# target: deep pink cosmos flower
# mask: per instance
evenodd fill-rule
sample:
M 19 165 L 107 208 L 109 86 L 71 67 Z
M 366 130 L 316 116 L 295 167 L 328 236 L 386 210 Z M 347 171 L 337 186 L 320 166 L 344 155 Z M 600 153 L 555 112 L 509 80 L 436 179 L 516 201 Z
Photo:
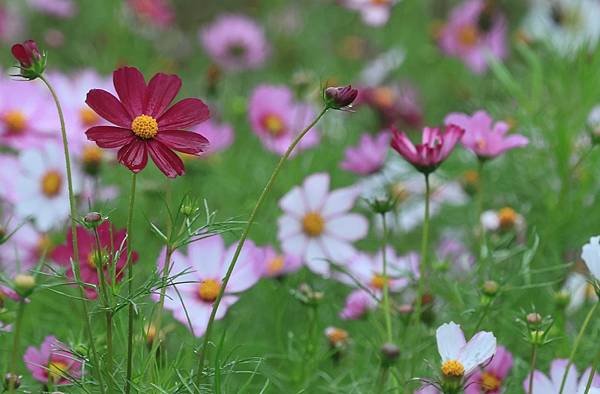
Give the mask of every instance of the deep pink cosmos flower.
M 121 279 L 127 258 L 126 237 L 126 230 L 116 230 L 109 221 L 105 221 L 98 228 L 100 243 L 102 250 L 98 255 L 95 238 L 92 232 L 81 226 L 77 227 L 77 234 L 81 279 L 85 283 L 95 285 L 99 284 L 97 269 L 99 262 L 104 267 L 105 277 L 110 280 L 113 264 L 117 282 Z M 67 276 L 73 279 L 73 273 L 71 267 L 71 259 L 73 258 L 72 237 L 70 229 L 67 233 L 67 239 L 65 244 L 56 247 L 51 254 L 51 259 L 60 265 L 67 268 Z M 86 295 L 91 299 L 95 299 L 97 296 L 96 290 L 90 287 L 86 287 Z M 132 262 L 137 261 L 137 252 L 132 252 Z
M 455 125 L 447 125 L 442 133 L 439 128 L 424 127 L 422 135 L 422 143 L 415 146 L 404 132 L 392 129 L 393 134 L 391 145 L 401 156 L 415 167 L 419 171 L 425 174 L 433 172 L 452 152 L 456 144 L 462 137 L 464 133 L 463 129 Z
M 88 139 L 94 141 L 102 148 L 119 148 L 117 158 L 135 174 L 146 167 L 148 153 L 158 168 L 168 177 L 175 177 L 184 173 L 183 161 L 173 151 L 196 155 L 204 151 L 209 142 L 201 134 L 184 130 L 203 122 L 209 118 L 209 108 L 198 98 L 186 98 L 168 107 L 181 88 L 181 80 L 178 76 L 158 73 L 146 84 L 143 75 L 138 69 L 131 67 L 122 67 L 113 72 L 113 82 L 119 99 L 105 90 L 93 89 L 87 95 L 86 103 L 100 116 L 117 126 L 96 126 L 85 131 Z
M 362 289 L 356 289 L 347 296 L 343 310 L 339 313 L 339 317 L 344 320 L 356 320 L 361 318 L 366 315 L 370 311 L 376 309 L 378 302 L 370 293 Z
M 461 140 L 462 144 L 477 155 L 481 159 L 490 159 L 498 156 L 502 154 L 506 151 L 514 148 L 526 146 L 529 142 L 527 138 L 519 134 L 506 135 L 510 127 L 507 123 L 500 121 L 493 123 L 493 120 L 487 112 L 481 110 L 476 112 L 471 116 L 460 113 L 452 113 L 445 117 L 445 121 L 446 125 L 453 124 L 463 128 L 465 132 Z
M 32 40 L 28 40 L 21 43 L 14 44 L 11 49 L 13 57 L 19 62 L 20 76 L 26 79 L 32 80 L 38 78 L 44 71 L 46 67 L 46 52 L 40 51 L 36 42 Z
M 439 38 L 439 45 L 447 55 L 459 57 L 474 73 L 483 73 L 488 67 L 487 55 L 502 59 L 506 57 L 506 32 L 507 28 L 505 17 L 485 0 L 466 0 L 453 9 L 446 25 L 442 28 Z
M 171 5 L 168 0 L 127 0 L 127 5 L 134 11 L 138 18 L 154 26 L 161 28 L 167 28 L 172 25 L 175 19 L 175 13 Z
M 353 172 L 360 175 L 369 175 L 379 171 L 384 165 L 389 144 L 390 139 L 390 135 L 388 131 L 384 131 L 375 136 L 366 133 L 362 135 L 358 144 L 356 147 L 347 148 L 344 155 L 344 159 L 340 166 L 342 169 Z
M 483 393 L 490 394 L 497 394 L 502 392 L 503 383 L 513 366 L 513 356 L 504 346 L 497 346 L 495 355 L 488 364 L 484 366 L 481 370 L 474 373 L 469 377 L 465 386 L 465 394 L 479 394 Z
M 351 106 L 353 102 L 354 102 L 358 95 L 358 90 L 350 85 L 344 86 L 330 86 L 324 90 L 324 99 L 326 104 L 329 108 L 338 109 L 345 109 Z
M 27 0 L 28 6 L 40 12 L 53 16 L 61 18 L 70 18 L 74 16 L 77 11 L 77 7 L 73 0 Z
M 412 86 L 408 83 L 404 82 L 399 84 L 363 87 L 359 89 L 359 93 L 355 103 L 368 105 L 376 111 L 380 117 L 382 125 L 385 128 L 395 124 L 405 125 L 411 127 L 418 127 L 422 124 L 423 112 L 419 92 Z
M 35 380 L 45 384 L 50 383 L 54 385 L 60 385 L 67 384 L 82 377 L 82 371 L 83 361 L 76 356 L 67 346 L 59 341 L 53 336 L 47 336 L 39 349 L 32 346 L 28 347 L 23 357 L 24 362 Z
M 234 130 L 231 124 L 227 123 L 219 123 L 214 120 L 214 118 L 212 118 L 190 130 L 201 134 L 206 137 L 209 143 L 203 155 L 204 158 L 225 150 L 230 147 L 233 142 L 234 142 L 235 136 Z

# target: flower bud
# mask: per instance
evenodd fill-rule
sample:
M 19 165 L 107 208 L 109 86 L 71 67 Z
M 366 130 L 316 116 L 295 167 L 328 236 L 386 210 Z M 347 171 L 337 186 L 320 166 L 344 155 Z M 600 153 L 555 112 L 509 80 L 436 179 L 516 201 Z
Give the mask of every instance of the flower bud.
M 92 227 L 96 227 L 98 225 L 102 222 L 103 218 L 101 214 L 97 212 L 91 212 L 87 214 L 86 214 L 83 219 L 86 224 Z
M 400 349 L 393 343 L 388 343 L 382 344 L 381 350 L 382 362 L 384 367 L 389 367 L 396 362 L 400 355 Z
M 331 326 L 326 328 L 325 333 L 331 347 L 337 349 L 341 349 L 345 347 L 348 343 L 349 339 L 349 335 L 347 331 L 343 329 Z
M 32 275 L 26 274 L 19 274 L 15 276 L 13 281 L 15 290 L 22 298 L 28 297 L 33 291 L 36 285 L 36 280 Z
M 538 313 L 529 313 L 528 315 L 527 313 L 526 319 L 527 323 L 532 326 L 537 327 L 542 323 L 542 316 Z
M 377 197 L 372 199 L 367 202 L 370 208 L 374 213 L 382 215 L 392 211 L 395 207 L 397 203 L 397 199 L 392 196 L 388 196 L 384 197 Z
M 532 344 L 537 345 L 542 345 L 544 344 L 545 332 L 542 330 L 535 330 L 530 333 L 530 340 Z
M 566 308 L 569 304 L 571 299 L 571 294 L 566 290 L 559 290 L 561 291 L 557 291 L 554 295 L 554 300 L 557 307 L 557 308 L 562 309 Z
M 19 63 L 20 71 L 21 71 L 20 75 L 24 78 L 31 80 L 35 79 L 42 75 L 46 67 L 46 55 L 44 52 L 40 52 L 36 42 L 32 40 L 28 40 L 22 43 L 17 43 L 12 46 L 11 51 L 14 57 Z
M 325 103 L 328 108 L 337 109 L 344 109 L 352 104 L 356 98 L 358 94 L 358 90 L 349 85 L 342 87 L 329 87 L 325 89 L 324 93 L 324 97 Z
M 496 282 L 492 280 L 488 280 L 484 282 L 482 286 L 482 290 L 483 294 L 489 297 L 491 297 L 495 296 L 498 292 L 499 288 L 499 284 Z
M 21 384 L 22 377 L 23 376 L 14 374 L 14 373 L 9 372 L 5 374 L 4 381 L 4 386 L 5 390 L 9 391 L 11 389 L 17 389 L 19 388 Z

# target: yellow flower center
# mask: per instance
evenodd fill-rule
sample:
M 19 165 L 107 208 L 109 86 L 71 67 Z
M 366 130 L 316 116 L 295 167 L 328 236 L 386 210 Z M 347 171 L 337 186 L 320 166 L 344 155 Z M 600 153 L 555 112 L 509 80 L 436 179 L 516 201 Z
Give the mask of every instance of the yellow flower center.
M 376 5 L 385 5 L 389 4 L 390 0 L 371 0 L 371 4 Z
M 481 139 L 479 139 L 476 141 L 476 145 L 477 149 L 481 150 L 485 149 L 486 145 L 487 145 L 485 140 Z
M 8 130 L 13 133 L 20 133 L 25 130 L 27 120 L 25 115 L 21 111 L 17 110 L 11 110 L 5 114 L 3 119 Z
M 504 207 L 498 211 L 498 217 L 501 229 L 506 230 L 513 228 L 516 223 L 517 218 L 517 214 L 515 210 L 509 207 Z
M 41 187 L 42 193 L 46 196 L 50 198 L 57 196 L 59 194 L 62 183 L 62 176 L 59 172 L 54 170 L 50 170 L 43 175 L 41 181 Z
M 304 216 L 302 224 L 303 226 L 303 230 L 305 234 L 311 237 L 316 237 L 322 234 L 323 230 L 324 230 L 325 224 L 323 217 L 317 212 L 309 212 Z
M 275 137 L 281 136 L 284 132 L 284 124 L 281 118 L 277 115 L 273 114 L 268 114 L 270 115 L 265 116 L 263 120 L 263 125 L 269 134 Z
M 211 303 L 215 301 L 218 295 L 221 288 L 221 284 L 219 281 L 212 279 L 207 279 L 200 282 L 198 288 L 198 294 L 201 300 L 207 302 L 211 302 Z
M 477 171 L 473 170 L 468 170 L 463 174 L 463 178 L 466 184 L 477 184 L 479 181 L 479 175 Z
M 83 125 L 88 127 L 96 125 L 99 122 L 100 118 L 91 108 L 87 107 L 84 107 L 80 109 L 80 120 Z
M 407 200 L 410 195 L 410 193 L 406 187 L 402 184 L 402 183 L 399 182 L 392 184 L 389 187 L 389 191 L 392 196 L 398 201 L 396 202 L 402 202 Z
M 379 87 L 374 91 L 373 95 L 373 99 L 375 103 L 379 106 L 384 107 L 388 107 L 392 106 L 395 100 L 395 92 L 391 88 L 387 87 Z
M 97 250 L 93 250 L 88 254 L 87 261 L 87 262 L 90 268 L 94 269 L 104 266 L 107 258 L 107 255 L 103 252 L 98 253 L 98 251 Z
M 586 284 L 585 293 L 586 298 L 589 300 L 594 300 L 596 297 L 596 291 L 594 287 L 591 283 L 587 283 L 589 284 Z
M 44 234 L 42 235 L 41 235 L 37 241 L 36 245 L 36 249 L 35 249 L 38 256 L 41 256 L 50 252 L 52 248 L 52 241 L 48 235 Z
M 458 39 L 461 44 L 465 46 L 470 47 L 474 46 L 477 42 L 479 38 L 479 33 L 476 27 L 472 25 L 465 25 L 459 29 L 458 34 Z
M 278 274 L 283 270 L 284 266 L 284 258 L 281 256 L 276 256 L 267 262 L 267 273 L 272 276 Z
M 387 283 L 389 286 L 389 279 L 379 274 L 375 274 L 371 279 L 370 284 L 373 288 L 381 290 Z
M 98 146 L 94 145 L 87 145 L 83 148 L 82 155 L 82 160 L 85 165 L 94 165 L 100 163 L 103 157 L 102 150 Z
M 447 377 L 462 377 L 464 374 L 464 367 L 460 361 L 456 360 L 448 360 L 443 363 L 441 367 L 442 374 Z
M 349 335 L 347 331 L 339 328 L 333 328 L 327 332 L 327 337 L 332 346 L 336 346 L 340 345 L 347 341 Z
M 68 370 L 68 366 L 66 363 L 59 361 L 52 361 L 47 365 L 47 370 L 48 380 L 54 383 L 58 382 L 62 379 L 67 377 Z
M 134 134 L 139 137 L 145 139 L 150 139 L 156 136 L 158 132 L 158 124 L 156 120 L 152 116 L 146 115 L 139 115 L 133 120 L 131 124 L 131 128 Z
M 481 378 L 481 386 L 483 391 L 485 392 L 489 392 L 494 391 L 499 389 L 501 385 L 501 379 L 500 379 L 496 376 L 495 375 L 488 372 L 483 372 Z

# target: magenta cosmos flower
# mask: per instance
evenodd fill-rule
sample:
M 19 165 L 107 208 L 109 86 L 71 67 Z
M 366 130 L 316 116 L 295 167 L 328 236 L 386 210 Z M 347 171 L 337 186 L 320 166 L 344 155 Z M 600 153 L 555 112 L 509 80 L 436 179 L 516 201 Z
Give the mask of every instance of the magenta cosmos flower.
M 182 161 L 174 151 L 195 155 L 203 152 L 209 141 L 200 134 L 184 130 L 203 122 L 209 118 L 209 108 L 198 98 L 186 98 L 169 107 L 181 88 L 181 80 L 178 76 L 158 73 L 146 84 L 143 75 L 138 69 L 131 67 L 122 67 L 113 72 L 113 83 L 119 99 L 105 90 L 93 89 L 88 93 L 86 103 L 100 116 L 116 126 L 95 126 L 85 131 L 88 139 L 94 141 L 102 148 L 119 148 L 117 156 L 119 161 L 135 173 L 145 168 L 149 154 L 156 165 L 166 176 L 173 177 L 184 174 L 184 166 Z
M 465 394 L 479 394 L 483 393 L 490 394 L 497 394 L 503 391 L 503 383 L 513 366 L 513 356 L 504 346 L 497 346 L 496 353 L 489 363 L 480 370 L 472 374 L 465 387 Z
M 101 250 L 98 254 L 96 239 L 93 233 L 80 225 L 77 229 L 77 234 L 79 258 L 81 275 L 81 280 L 85 283 L 96 286 L 99 284 L 99 280 L 97 268 L 99 263 L 103 267 L 105 276 L 110 284 L 113 271 L 118 282 L 122 277 L 127 258 L 126 237 L 126 230 L 117 230 L 109 221 L 105 221 L 98 228 Z M 73 259 L 72 234 L 70 230 L 67 233 L 67 239 L 65 244 L 56 247 L 51 254 L 51 259 L 60 265 L 67 268 L 67 277 L 73 278 L 71 260 Z M 88 298 L 93 299 L 97 297 L 96 289 L 91 287 L 86 286 L 86 294 Z M 132 262 L 137 261 L 137 252 L 132 252 Z
M 377 308 L 378 303 L 373 294 L 362 289 L 356 289 L 347 296 L 344 307 L 339 314 L 339 317 L 344 320 L 356 320 L 365 316 L 368 312 Z
M 315 117 L 315 112 L 308 104 L 296 103 L 293 98 L 293 92 L 285 86 L 261 85 L 254 89 L 250 99 L 248 113 L 252 129 L 267 149 L 278 154 L 283 154 L 296 136 Z M 300 142 L 294 152 L 310 148 L 318 143 L 320 138 L 317 130 L 311 130 Z
M 366 218 L 359 214 L 349 212 L 359 195 L 359 189 L 352 187 L 329 191 L 330 179 L 329 175 L 325 173 L 318 173 L 307 177 L 302 186 L 295 187 L 280 200 L 279 204 L 284 213 L 278 220 L 278 237 L 284 252 L 301 257 L 311 270 L 317 273 L 325 275 L 329 274 L 329 261 L 337 263 L 345 263 L 357 253 L 352 243 L 366 236 L 368 229 L 368 222 Z
M 190 328 L 195 336 L 201 336 L 205 333 L 207 324 L 215 301 L 220 291 L 223 279 L 236 248 L 236 243 L 226 249 L 223 238 L 219 235 L 214 235 L 189 244 L 187 254 L 177 251 L 173 253 L 171 262 L 170 275 L 172 280 L 166 291 L 165 308 L 173 311 L 174 318 Z M 216 319 L 223 318 L 228 308 L 240 298 L 237 294 L 250 288 L 260 279 L 261 273 L 257 266 L 257 261 L 261 254 L 259 249 L 249 240 L 244 245 L 238 261 L 228 283 L 223 297 L 216 315 Z M 165 254 L 164 248 L 157 260 L 158 269 L 163 270 Z M 159 294 L 155 293 L 151 296 L 155 301 L 159 301 Z
M 377 172 L 383 168 L 388 150 L 390 138 L 390 133 L 385 131 L 373 136 L 367 133 L 363 134 L 360 138 L 358 145 L 354 147 L 347 148 L 344 155 L 344 159 L 340 166 L 343 169 L 361 175 L 369 175 Z
M 23 357 L 24 362 L 35 380 L 45 384 L 50 383 L 54 385 L 61 385 L 68 384 L 82 376 L 82 371 L 83 361 L 76 356 L 68 347 L 59 341 L 53 336 L 47 336 L 38 350 L 34 346 L 28 347 Z
M 533 371 L 533 384 L 531 394 L 559 394 L 562 382 L 562 379 L 568 364 L 568 360 L 564 359 L 554 359 L 551 364 L 549 377 L 539 370 Z M 578 378 L 578 372 L 575 365 L 571 365 L 568 371 L 562 394 L 584 394 L 589 375 L 592 372 L 590 367 Z M 596 374 L 593 379 L 592 388 L 588 393 L 596 393 L 600 392 L 600 376 Z M 530 375 L 528 375 L 523 382 L 524 391 L 528 393 Z
M 302 263 L 301 259 L 292 255 L 279 253 L 271 246 L 260 247 L 261 253 L 257 263 L 258 267 L 264 277 L 279 278 L 296 271 L 299 269 Z
M 360 12 L 363 22 L 368 25 L 373 26 L 381 26 L 387 23 L 391 13 L 391 9 L 399 0 L 344 0 L 343 5 L 344 3 L 347 8 L 356 10 Z
M 233 127 L 228 123 L 217 123 L 214 119 L 210 119 L 190 130 L 201 134 L 206 137 L 210 144 L 207 146 L 203 157 L 213 155 L 230 147 L 234 141 L 235 135 Z
M 175 13 L 171 5 L 168 0 L 127 0 L 127 4 L 135 13 L 138 18 L 147 23 L 153 26 L 156 26 L 163 29 L 171 26 L 175 20 Z
M 231 71 L 237 71 L 247 69 L 254 69 L 260 67 L 266 59 L 270 51 L 262 27 L 251 19 L 243 15 L 228 14 L 221 16 L 210 25 L 204 28 L 199 31 L 199 38 L 205 50 L 215 63 L 226 70 Z
M 424 127 L 422 135 L 422 143 L 415 146 L 404 132 L 393 129 L 393 133 L 391 145 L 399 154 L 419 171 L 425 174 L 433 172 L 452 152 L 456 144 L 462 137 L 464 133 L 463 129 L 455 125 L 447 125 L 442 133 L 439 128 Z
M 465 132 L 461 140 L 462 144 L 474 153 L 481 159 L 490 159 L 498 156 L 511 149 L 525 146 L 530 142 L 527 138 L 518 134 L 506 135 L 510 127 L 507 123 L 500 121 L 494 123 L 492 117 L 486 112 L 481 110 L 476 112 L 471 116 L 461 113 L 452 113 L 445 117 L 445 124 L 449 125 L 453 124 L 463 128 Z
M 474 73 L 482 73 L 488 68 L 487 55 L 502 59 L 506 57 L 506 21 L 503 15 L 498 12 L 496 8 L 490 7 L 485 0 L 467 0 L 458 5 L 453 9 L 446 25 L 442 28 L 439 38 L 439 45 L 447 55 L 459 57 Z

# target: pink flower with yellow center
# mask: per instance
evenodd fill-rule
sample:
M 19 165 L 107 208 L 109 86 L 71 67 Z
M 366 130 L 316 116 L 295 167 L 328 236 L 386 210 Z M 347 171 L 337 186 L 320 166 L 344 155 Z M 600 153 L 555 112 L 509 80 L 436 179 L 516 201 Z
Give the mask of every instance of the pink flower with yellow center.
M 513 356 L 504 346 L 498 346 L 495 354 L 491 361 L 482 368 L 471 375 L 465 386 L 465 394 L 497 394 L 503 392 L 503 384 L 513 366 Z
M 47 256 L 53 249 L 52 241 L 49 236 L 36 230 L 33 225 L 29 223 L 25 223 L 17 229 L 15 233 L 0 247 L 0 272 L 3 272 L 6 276 L 11 277 L 18 273 L 24 272 L 34 267 L 40 260 L 43 256 Z
M 368 229 L 368 222 L 366 218 L 359 214 L 349 212 L 353 206 L 359 194 L 359 189 L 352 187 L 329 191 L 330 177 L 325 173 L 318 173 L 307 177 L 302 186 L 295 187 L 280 200 L 279 204 L 284 213 L 278 220 L 278 237 L 284 252 L 301 257 L 304 263 L 314 272 L 326 275 L 329 271 L 329 260 L 338 264 L 345 263 L 357 253 L 352 243 L 366 236 Z
M 175 251 L 172 256 L 170 272 L 171 279 L 166 291 L 165 308 L 171 310 L 176 319 L 191 329 L 194 335 L 199 337 L 204 335 L 211 311 L 222 285 L 222 281 L 237 245 L 233 244 L 226 249 L 223 238 L 219 235 L 214 235 L 189 244 L 186 252 Z M 258 260 L 261 256 L 261 251 L 249 240 L 244 246 L 226 289 L 215 318 L 222 319 L 228 308 L 239 299 L 238 294 L 252 287 L 261 278 L 261 271 L 258 266 Z M 162 272 L 166 252 L 164 248 L 157 260 L 158 269 Z M 159 295 L 157 291 L 151 296 L 155 301 L 159 301 Z
M 358 289 L 351 292 L 346 298 L 344 307 L 339 314 L 339 317 L 344 320 L 354 320 L 362 318 L 368 312 L 377 308 L 378 304 L 377 300 L 372 296 L 374 295 L 362 289 Z
M 377 172 L 383 168 L 389 147 L 390 135 L 386 130 L 374 136 L 366 133 L 361 136 L 358 145 L 354 147 L 347 148 L 344 155 L 344 159 L 340 165 L 340 167 L 348 171 L 361 175 L 370 175 Z
M 234 128 L 228 123 L 218 123 L 212 119 L 210 119 L 197 126 L 190 130 L 201 134 L 210 142 L 202 157 L 206 157 L 225 150 L 233 144 L 235 137 Z
M 262 272 L 262 276 L 276 278 L 281 277 L 298 270 L 303 262 L 298 257 L 291 255 L 279 253 L 271 246 L 259 247 L 261 254 L 258 260 L 258 267 Z
M 533 373 L 533 382 L 531 394 L 559 394 L 561 387 L 564 374 L 567 370 L 568 360 L 564 359 L 554 359 L 551 364 L 549 377 L 537 369 Z M 571 365 L 568 371 L 564 386 L 562 389 L 562 394 L 584 394 L 591 369 L 589 367 L 580 377 L 575 365 Z M 590 393 L 595 394 L 600 393 L 600 377 L 596 374 L 593 378 Z M 524 392 L 528 392 L 530 376 L 529 374 L 523 381 Z
M 62 343 L 54 336 L 48 336 L 44 340 L 39 349 L 32 346 L 28 347 L 23 357 L 23 360 L 34 379 L 43 384 L 62 385 L 68 384 L 80 378 L 83 373 L 83 361 L 74 354 L 66 345 Z
M 260 139 L 267 150 L 283 155 L 294 138 L 315 116 L 313 108 L 307 104 L 294 102 L 292 90 L 284 86 L 262 85 L 254 89 L 249 100 L 248 114 L 252 130 Z M 311 130 L 300 142 L 293 153 L 312 147 L 318 143 L 320 139 L 318 130 Z

